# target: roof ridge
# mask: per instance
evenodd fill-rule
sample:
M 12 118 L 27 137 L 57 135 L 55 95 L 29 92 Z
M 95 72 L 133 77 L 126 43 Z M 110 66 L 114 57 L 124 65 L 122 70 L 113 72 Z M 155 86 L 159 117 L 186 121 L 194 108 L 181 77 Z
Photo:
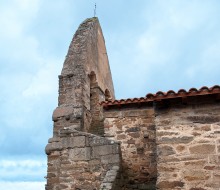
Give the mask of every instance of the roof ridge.
M 196 96 L 203 95 L 216 94 L 220 94 L 220 87 L 219 85 L 215 85 L 211 87 L 203 86 L 200 88 L 199 89 L 195 88 L 194 87 L 189 89 L 188 91 L 184 89 L 180 89 L 176 92 L 173 90 L 169 90 L 166 92 L 159 91 L 154 94 L 153 93 L 149 93 L 144 97 L 135 98 L 131 98 L 116 100 L 103 101 L 99 104 L 103 106 L 118 105 L 134 103 L 149 102 L 150 102 L 163 99 L 169 99 L 181 97 Z

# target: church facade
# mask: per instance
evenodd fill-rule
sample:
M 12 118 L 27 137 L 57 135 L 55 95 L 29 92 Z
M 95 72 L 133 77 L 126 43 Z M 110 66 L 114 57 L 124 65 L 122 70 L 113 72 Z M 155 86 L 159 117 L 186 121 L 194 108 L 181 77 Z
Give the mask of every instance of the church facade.
M 220 86 L 204 87 L 198 89 L 192 88 L 188 90 L 180 89 L 177 93 L 171 90 L 167 92 L 158 92 L 154 94 L 148 94 L 144 97 L 131 99 L 115 100 L 114 89 L 102 30 L 97 17 L 93 17 L 84 21 L 79 27 L 72 40 L 59 78 L 59 91 L 58 106 L 53 113 L 54 128 L 53 135 L 49 140 L 45 150 L 48 157 L 48 165 L 46 190 L 148 190 L 158 189 L 163 190 L 220 190 Z

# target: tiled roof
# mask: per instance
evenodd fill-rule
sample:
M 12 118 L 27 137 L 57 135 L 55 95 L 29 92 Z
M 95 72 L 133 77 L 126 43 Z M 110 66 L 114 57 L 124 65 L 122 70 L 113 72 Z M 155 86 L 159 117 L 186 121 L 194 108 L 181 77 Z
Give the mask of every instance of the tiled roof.
M 215 86 L 209 88 L 205 86 L 200 88 L 201 89 L 192 88 L 187 91 L 185 89 L 181 89 L 176 92 L 172 90 L 170 90 L 166 92 L 159 91 L 155 94 L 149 93 L 144 97 L 130 99 L 125 99 L 110 101 L 105 101 L 101 102 L 101 105 L 104 107 L 112 106 L 117 105 L 122 105 L 136 103 L 151 102 L 165 99 L 180 98 L 188 97 L 205 95 L 214 94 L 220 94 L 220 87 L 219 85 L 215 85 Z

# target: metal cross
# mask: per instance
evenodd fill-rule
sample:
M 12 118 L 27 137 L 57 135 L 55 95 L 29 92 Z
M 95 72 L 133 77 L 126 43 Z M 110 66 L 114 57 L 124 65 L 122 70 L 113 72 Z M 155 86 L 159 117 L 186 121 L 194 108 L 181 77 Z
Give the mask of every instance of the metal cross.
M 96 15 L 96 2 L 95 4 L 94 13 L 94 18 Z

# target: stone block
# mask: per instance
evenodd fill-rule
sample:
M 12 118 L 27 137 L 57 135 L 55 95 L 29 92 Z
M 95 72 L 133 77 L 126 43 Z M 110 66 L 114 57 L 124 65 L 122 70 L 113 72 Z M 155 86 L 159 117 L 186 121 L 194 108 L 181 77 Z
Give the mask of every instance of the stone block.
M 214 165 L 207 165 L 203 168 L 206 170 L 213 170 L 217 167 Z
M 62 146 L 66 148 L 82 147 L 85 147 L 86 143 L 85 145 L 86 141 L 85 143 L 85 136 L 73 136 L 75 137 L 70 137 L 62 138 Z
M 112 154 L 113 152 L 113 146 L 111 145 L 103 145 L 101 146 L 96 146 L 92 147 L 92 157 L 95 158 L 99 158 L 100 156 Z
M 216 181 L 220 182 L 220 171 L 217 171 L 213 172 L 213 180 Z
M 105 118 L 118 118 L 122 117 L 122 115 L 120 111 L 111 111 L 103 110 L 105 111 L 104 114 Z
M 215 152 L 215 145 L 211 144 L 199 144 L 197 145 L 193 145 L 189 147 L 189 150 L 191 154 L 214 154 Z
M 61 107 L 57 107 L 54 111 L 53 114 L 53 118 L 56 118 L 66 116 L 72 114 L 73 110 L 73 106 L 65 106 Z
M 220 145 L 218 145 L 217 148 L 218 149 L 218 153 L 220 153 Z
M 117 140 L 121 140 L 126 139 L 126 135 L 124 134 L 119 134 L 121 135 L 117 135 L 116 139 L 117 137 Z
M 133 138 L 140 138 L 140 133 L 138 132 L 135 132 L 127 134 Z
M 167 156 L 175 154 L 174 148 L 170 146 L 166 146 L 168 145 L 164 146 L 158 146 L 157 150 L 157 154 L 160 156 Z
M 114 182 L 116 178 L 117 174 L 117 171 L 115 170 L 111 170 L 107 171 L 106 175 L 103 181 L 104 182 Z
M 200 170 L 195 170 L 191 169 L 193 170 L 187 170 L 183 172 L 183 178 L 188 181 L 196 181 L 207 180 L 211 177 L 209 172 L 204 171 Z
M 178 145 L 176 148 L 176 149 L 178 152 L 182 152 L 186 150 L 186 146 L 182 145 Z
M 195 116 L 191 116 L 187 117 L 188 120 L 193 122 L 196 123 L 208 124 L 215 123 L 220 121 L 220 117 L 216 116 L 208 115 L 199 115 Z
M 156 188 L 156 184 L 155 184 L 151 182 L 152 183 L 148 182 L 147 184 L 139 184 L 138 187 L 139 190 L 155 190 Z
M 179 135 L 179 132 L 165 131 L 157 131 L 156 135 L 159 137 L 160 136 L 166 136 Z
M 205 186 L 209 188 L 211 188 L 211 190 L 219 190 L 220 185 L 220 181 L 216 182 L 212 182 L 214 181 L 206 183 L 206 185 Z
M 67 120 L 69 116 L 69 119 L 71 114 L 73 118 L 74 117 L 81 117 L 82 115 L 82 108 L 78 107 L 68 106 L 62 106 L 58 107 L 54 110 L 52 118 L 53 118 L 53 121 L 60 117 L 68 117 L 66 118 Z
M 209 155 L 209 163 L 212 164 L 216 165 L 220 165 L 220 155 Z
M 140 127 L 132 127 L 128 129 L 124 132 L 130 133 L 131 132 L 136 132 L 140 131 Z
M 191 169 L 189 170 L 198 169 L 203 169 L 205 165 L 206 161 L 207 160 L 199 160 L 197 161 L 189 161 L 184 163 L 184 168 Z
M 115 163 L 119 164 L 120 160 L 119 154 L 115 154 L 113 155 L 109 155 L 101 156 L 101 162 L 104 164 L 111 164 Z
M 205 131 L 210 131 L 211 129 L 211 125 L 210 124 L 208 125 L 201 125 L 194 127 L 194 130 Z
M 45 151 L 47 155 L 51 153 L 53 151 L 59 151 L 63 149 L 61 148 L 63 148 L 61 143 L 59 142 L 54 142 L 52 143 L 48 143 L 45 149 Z
M 102 183 L 100 189 L 101 190 L 112 190 L 112 188 L 113 184 L 111 183 Z
M 158 143 L 163 144 L 176 144 L 180 143 L 185 144 L 189 143 L 195 138 L 192 136 L 181 136 L 179 137 L 163 137 L 158 139 Z
M 89 145 L 92 146 L 97 146 L 110 144 L 114 144 L 115 142 L 113 140 L 109 140 L 106 138 L 95 136 L 91 136 L 93 137 L 89 137 Z
M 135 140 L 131 139 L 130 139 L 126 142 L 129 144 L 135 144 Z
M 168 189 L 183 188 L 184 186 L 184 182 L 180 181 L 170 181 L 166 180 L 168 181 L 159 181 L 157 184 L 157 188 L 162 189 Z
M 71 160 L 76 161 L 83 161 L 90 160 L 91 153 L 91 149 L 90 147 L 86 147 L 84 148 L 76 148 L 69 150 L 69 156 Z
M 147 110 L 139 109 L 132 109 L 128 110 L 122 112 L 123 117 L 141 117 L 139 116 L 152 117 L 154 114 L 154 109 L 145 109 Z
M 56 142 L 60 142 L 60 138 L 58 137 L 52 137 L 54 138 L 50 138 L 48 141 L 48 143 Z
M 121 152 L 120 145 L 119 144 L 116 144 L 112 145 L 112 152 L 113 154 L 117 154 Z

